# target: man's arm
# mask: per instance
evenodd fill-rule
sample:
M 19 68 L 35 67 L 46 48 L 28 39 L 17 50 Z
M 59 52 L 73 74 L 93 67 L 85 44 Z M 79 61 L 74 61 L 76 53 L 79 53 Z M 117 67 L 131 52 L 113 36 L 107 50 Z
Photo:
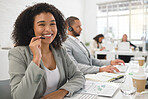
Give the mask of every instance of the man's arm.
M 71 46 L 70 43 L 64 43 L 64 47 L 66 47 L 67 52 L 70 58 L 78 67 L 83 73 L 84 74 L 88 74 L 102 72 L 106 72 L 104 71 L 109 72 L 114 72 L 111 70 L 116 68 L 112 68 L 109 66 L 107 66 L 111 64 L 111 61 L 105 60 L 100 60 L 93 58 L 91 58 L 92 64 L 93 65 L 84 64 L 83 62 L 81 63 L 76 60 L 79 60 L 80 59 L 81 60 L 79 56 L 78 57 L 79 59 L 76 59 L 73 54 L 74 53 L 76 53 L 73 51 L 77 49 L 75 48 L 73 48 L 71 43 Z M 78 53 L 80 52 L 77 52 L 77 55 L 83 55 Z M 106 67 L 101 67 L 101 66 L 105 66 Z M 118 70 L 117 71 L 118 73 Z
M 66 50 L 70 58 L 76 65 L 76 67 L 77 65 L 80 70 L 81 72 L 82 70 L 83 74 L 87 74 L 98 73 L 99 71 L 99 67 L 95 66 L 91 66 L 86 64 L 82 64 L 77 62 L 72 53 L 72 47 L 68 46 L 70 45 L 64 44 L 64 47 L 66 47 Z
M 99 67 L 103 66 L 112 65 L 110 63 L 111 61 L 106 60 L 102 60 L 96 59 L 92 57 L 92 64 L 96 66 L 100 66 Z

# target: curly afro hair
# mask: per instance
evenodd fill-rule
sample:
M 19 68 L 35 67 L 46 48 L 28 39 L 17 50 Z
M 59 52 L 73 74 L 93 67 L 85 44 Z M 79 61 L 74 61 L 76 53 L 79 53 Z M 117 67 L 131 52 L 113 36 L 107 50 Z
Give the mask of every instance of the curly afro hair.
M 66 24 L 64 20 L 64 16 L 55 6 L 45 3 L 39 3 L 32 6 L 31 6 L 26 9 L 18 16 L 14 25 L 14 29 L 12 33 L 12 39 L 16 47 L 17 46 L 28 46 L 30 43 L 32 36 L 35 35 L 34 32 L 33 28 L 34 24 L 34 20 L 35 16 L 40 14 L 41 13 L 45 12 L 46 13 L 50 12 L 54 17 L 56 21 L 57 31 L 58 29 L 57 34 L 54 40 L 51 44 L 55 49 L 56 47 L 56 49 L 61 47 L 62 45 L 62 41 L 63 43 L 66 39 L 67 38 L 66 33 Z

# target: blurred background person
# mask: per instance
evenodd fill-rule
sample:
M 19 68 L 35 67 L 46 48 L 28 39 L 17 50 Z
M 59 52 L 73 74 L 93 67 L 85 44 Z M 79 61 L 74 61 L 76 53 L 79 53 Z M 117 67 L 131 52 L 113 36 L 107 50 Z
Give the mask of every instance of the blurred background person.
M 90 51 L 91 55 L 95 56 L 93 55 L 95 55 L 95 51 L 98 50 L 102 51 L 103 50 L 106 48 L 102 46 L 102 40 L 104 39 L 104 35 L 102 34 L 98 34 L 100 35 L 96 35 L 90 43 Z
M 127 40 L 128 36 L 127 38 L 127 34 L 124 34 L 122 38 L 122 42 L 129 42 L 131 47 L 134 47 L 135 50 L 136 46 L 137 45 L 132 44 L 131 42 Z

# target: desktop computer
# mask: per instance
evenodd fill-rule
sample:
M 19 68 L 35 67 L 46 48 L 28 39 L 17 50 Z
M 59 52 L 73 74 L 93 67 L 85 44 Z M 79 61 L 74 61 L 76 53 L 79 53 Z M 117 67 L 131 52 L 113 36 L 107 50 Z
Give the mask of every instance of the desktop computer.
M 125 63 L 129 63 L 131 59 L 131 57 L 134 57 L 134 55 L 118 55 L 118 58 L 124 60 Z
M 118 45 L 118 50 L 121 51 L 129 51 L 130 49 L 130 43 L 128 42 L 119 42 Z
M 147 52 L 148 50 L 148 41 L 147 39 L 145 47 Z
M 145 67 L 145 72 L 148 73 L 148 57 L 147 55 L 147 59 Z M 148 89 L 148 76 L 147 74 L 147 79 L 145 88 Z

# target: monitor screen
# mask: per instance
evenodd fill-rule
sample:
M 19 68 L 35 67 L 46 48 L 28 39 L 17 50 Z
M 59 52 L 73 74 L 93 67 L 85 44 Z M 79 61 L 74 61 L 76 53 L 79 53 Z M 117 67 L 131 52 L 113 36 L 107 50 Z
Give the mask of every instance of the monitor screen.
M 146 51 L 148 51 L 148 39 L 146 42 L 146 46 L 145 44 L 146 47 Z

